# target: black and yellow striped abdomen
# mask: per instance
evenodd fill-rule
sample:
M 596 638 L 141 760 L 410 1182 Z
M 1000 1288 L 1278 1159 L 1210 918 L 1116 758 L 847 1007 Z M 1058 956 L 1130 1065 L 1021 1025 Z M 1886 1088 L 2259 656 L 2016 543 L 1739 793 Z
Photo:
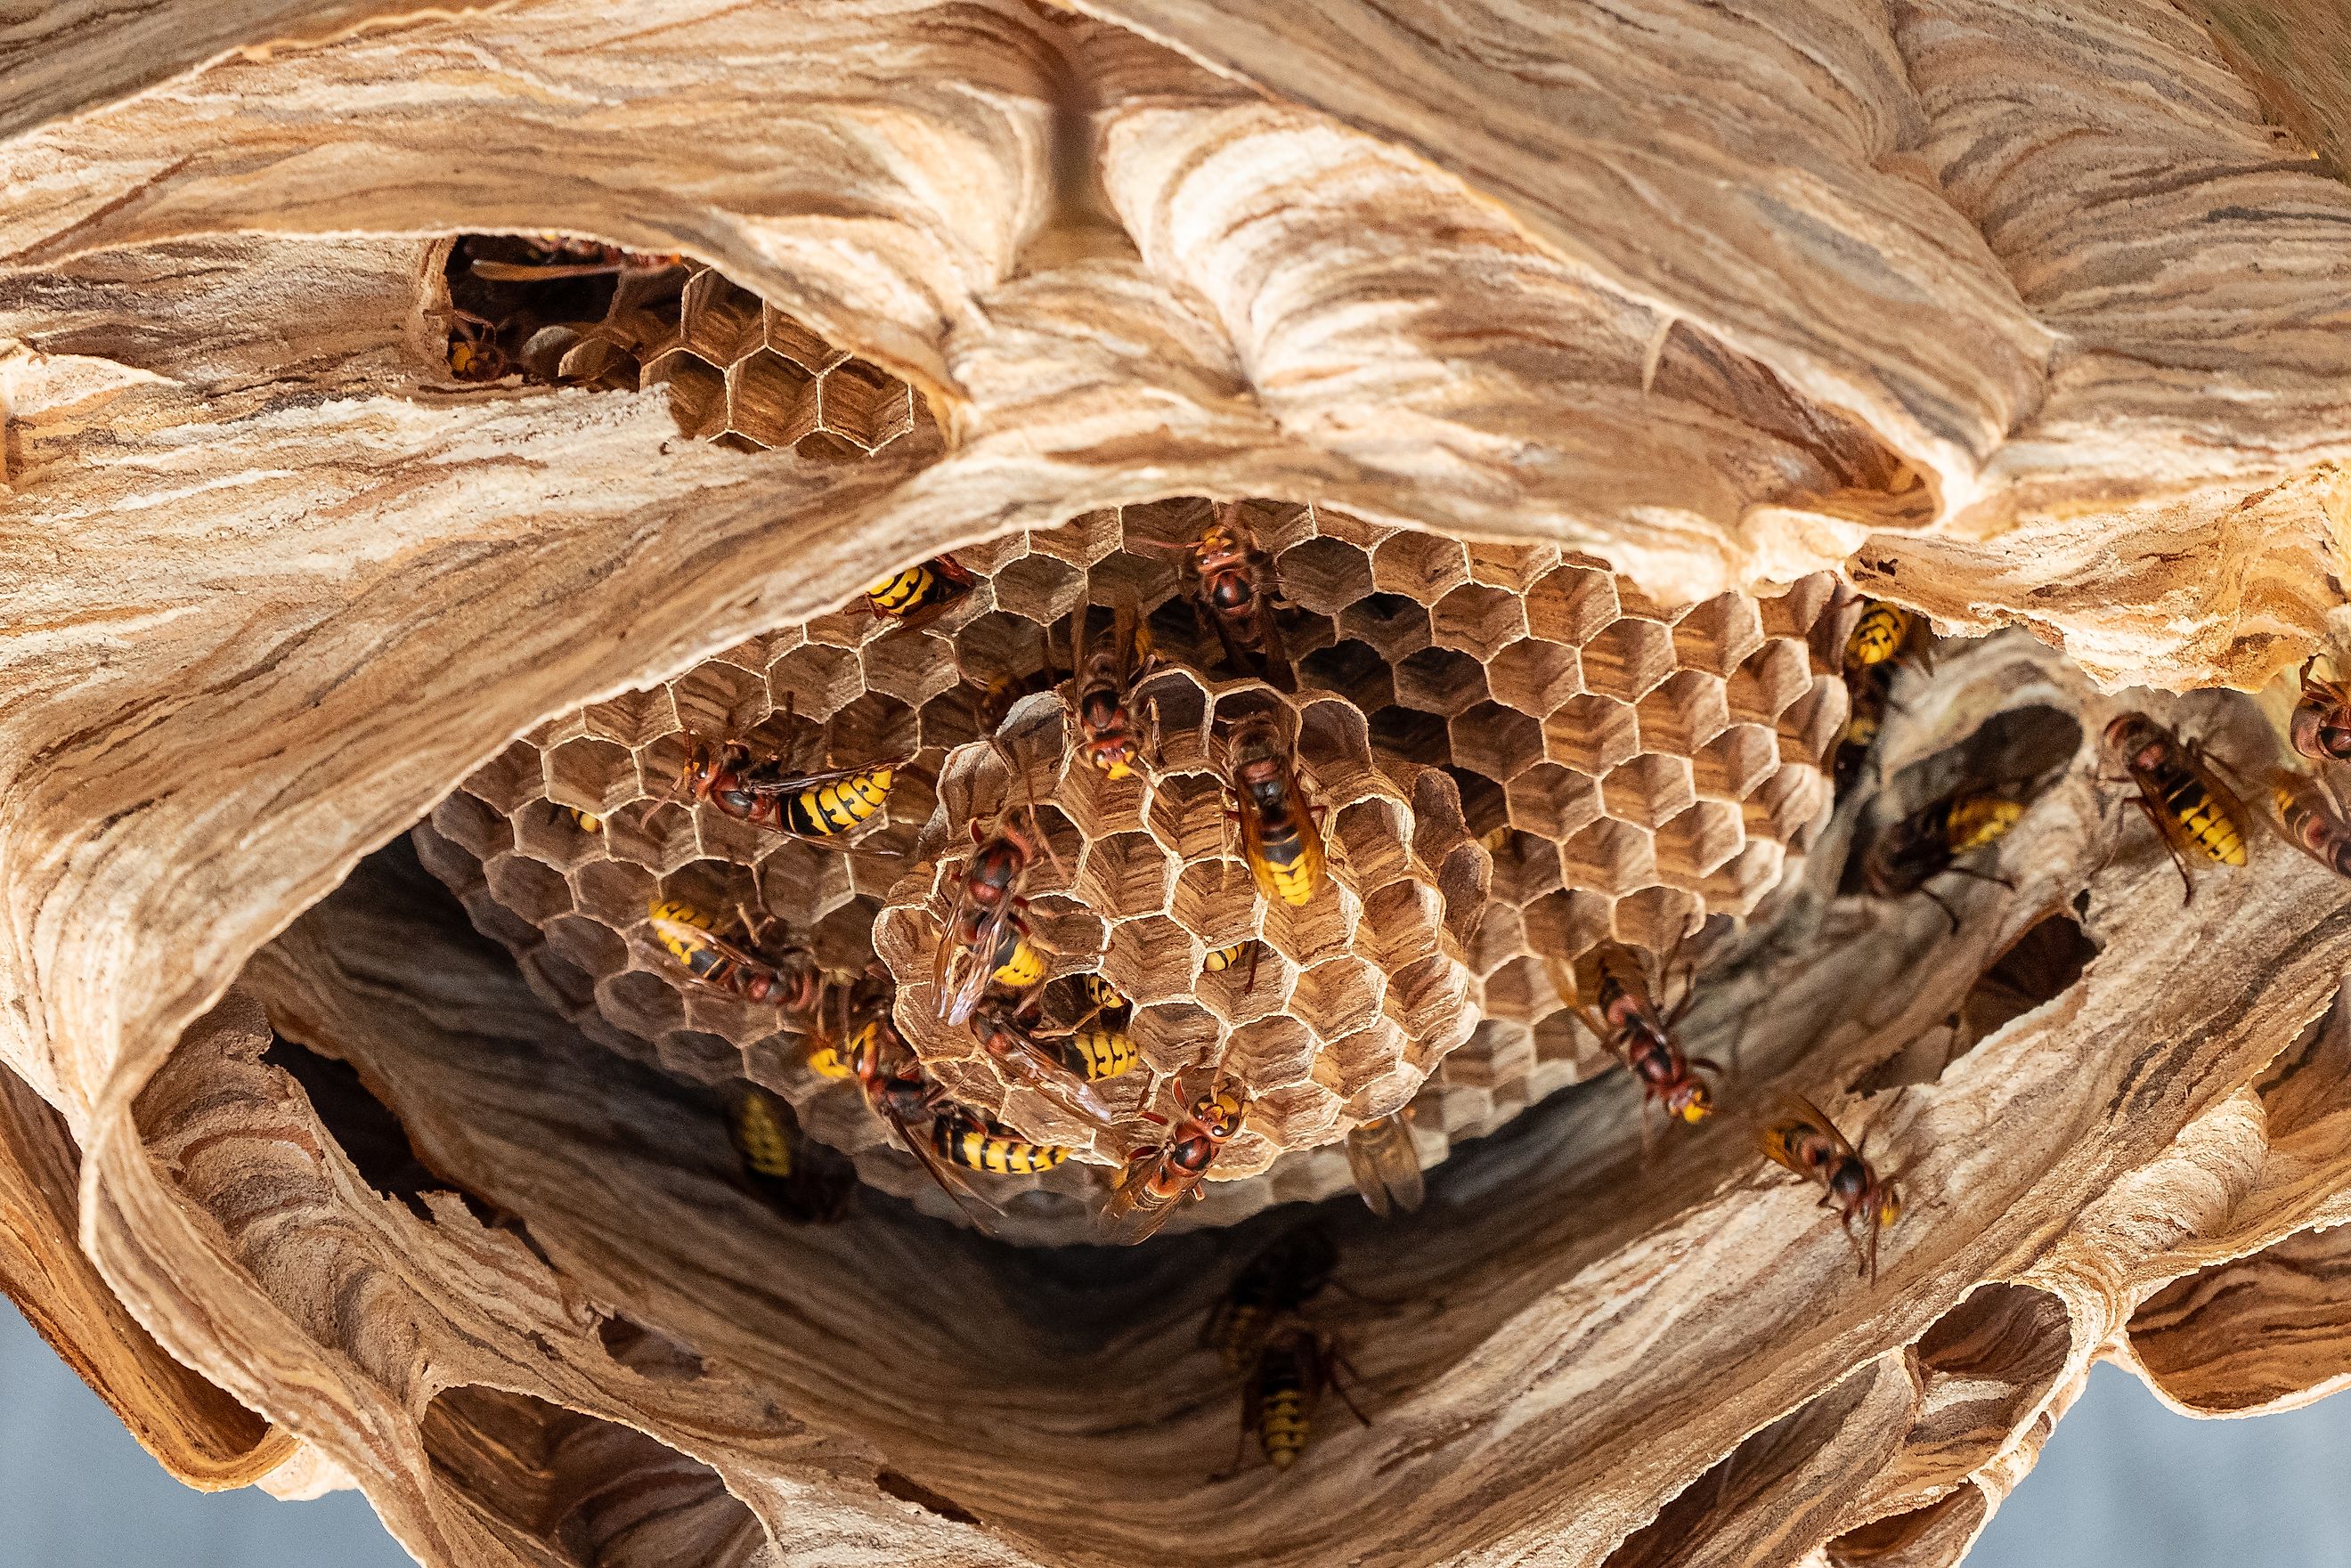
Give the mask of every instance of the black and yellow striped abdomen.
M 1915 620 L 1910 612 L 1890 604 L 1873 602 L 1865 609 L 1849 635 L 1844 653 L 1844 662 L 1850 667 L 1863 667 L 1881 664 L 1897 655 L 1911 634 Z
M 695 978 L 716 980 L 726 958 L 717 947 L 695 938 L 691 933 L 710 931 L 710 916 L 681 901 L 658 899 L 649 902 L 649 913 L 653 920 L 656 941 Z
M 2025 803 L 1991 791 L 1968 791 L 1954 798 L 1949 804 L 1944 825 L 1945 841 L 1953 855 L 1966 853 L 1992 843 L 2006 836 L 2024 814 Z
M 779 1121 L 768 1099 L 756 1092 L 742 1095 L 736 1106 L 733 1125 L 735 1142 L 747 1168 L 755 1175 L 778 1179 L 789 1179 L 795 1169 L 794 1147 L 791 1134 Z
M 1226 947 L 1210 949 L 1206 956 L 1203 967 L 1205 972 L 1222 972 L 1238 962 L 1249 944 L 1245 941 Z
M 1066 1161 L 1070 1151 L 1065 1147 L 1039 1145 L 998 1133 L 966 1117 L 942 1117 L 934 1124 L 934 1146 L 944 1158 L 967 1168 L 998 1175 L 1026 1176 L 1041 1174 Z
M 1323 859 L 1318 846 L 1294 831 L 1266 838 L 1254 869 L 1265 895 L 1297 908 L 1309 904 L 1320 883 Z
M 885 805 L 894 779 L 894 768 L 883 768 L 799 791 L 789 799 L 786 809 L 787 825 L 790 831 L 810 837 L 831 836 L 852 830 L 871 821 Z
M 1285 1357 L 1264 1368 L 1259 1415 L 1259 1438 L 1269 1462 L 1278 1469 L 1290 1468 L 1306 1449 L 1310 1436 L 1310 1422 L 1306 1393 L 1297 1370 Z
M 1080 1029 L 1066 1038 L 1066 1054 L 1071 1065 L 1091 1081 L 1115 1079 L 1130 1071 L 1140 1058 L 1132 1040 L 1123 1028 L 1108 1028 L 1096 1024 Z
M 1015 931 L 1010 950 L 991 972 L 990 978 L 994 983 L 1014 990 L 1027 989 L 1043 980 L 1046 969 L 1046 958 Z
M 2162 781 L 2162 807 L 2188 842 L 2210 860 L 2220 863 L 2241 867 L 2248 862 L 2242 827 L 2226 803 L 2216 798 L 2194 774 L 2183 768 L 2168 769 Z
M 867 597 L 876 613 L 893 618 L 903 617 L 930 601 L 942 589 L 941 579 L 926 560 L 877 581 L 867 589 Z

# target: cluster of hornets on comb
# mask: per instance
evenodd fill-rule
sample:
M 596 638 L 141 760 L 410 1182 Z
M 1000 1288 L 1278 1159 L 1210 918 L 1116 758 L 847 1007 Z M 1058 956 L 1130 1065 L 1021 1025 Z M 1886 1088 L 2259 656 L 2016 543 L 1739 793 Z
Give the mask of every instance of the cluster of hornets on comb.
M 1100 1213 L 1102 1239 L 1130 1246 L 1154 1234 L 1201 1186 L 1251 1113 L 1248 1089 L 1211 1068 L 1203 1085 L 1177 1092 L 1169 1114 L 1134 1113 L 1156 1131 L 1134 1140 L 1100 1087 L 1138 1066 L 1126 998 L 1099 972 L 1075 975 L 1074 1021 L 1049 1029 L 1040 1018 L 1050 968 L 1024 895 L 1033 866 L 1060 857 L 1037 823 L 1033 796 L 1020 823 L 1012 802 L 971 822 L 972 841 L 933 951 L 930 1001 L 941 1024 L 967 1030 L 1010 1086 L 1029 1088 L 1127 1154 Z M 826 973 L 813 950 L 778 935 L 774 918 L 741 904 L 728 927 L 684 904 L 657 901 L 648 910 L 653 936 L 693 981 L 778 1011 L 786 1027 L 804 1033 L 813 1071 L 856 1083 L 872 1113 L 982 1230 L 998 1207 L 970 1176 L 1029 1177 L 1061 1166 L 1071 1151 L 1028 1141 L 934 1081 L 895 1023 L 896 986 L 879 962 L 856 976 Z M 1242 1437 L 1281 1469 L 1303 1454 L 1316 1408 L 1332 1392 L 1365 1424 L 1339 1339 L 1307 1315 L 1337 1265 L 1330 1238 L 1312 1226 L 1290 1231 L 1244 1266 L 1203 1337 L 1244 1380 Z M 1136 694 L 1160 660 L 1133 601 L 1072 615 L 1066 678 L 1053 664 L 1025 680 L 964 674 L 977 727 L 1025 787 L 1029 777 L 997 736 L 1019 698 L 1058 685 L 1068 715 L 1061 760 L 1118 780 L 1157 768 L 1158 716 Z M 1561 996 L 1640 1087 L 1645 1149 L 1652 1105 L 1689 1124 L 1718 1113 L 1722 1066 L 1684 1051 L 1678 1030 L 1696 989 L 1690 975 L 1668 1009 L 1676 957 L 1607 941 L 1552 967 Z M 676 788 L 689 800 L 777 834 L 838 850 L 853 842 L 881 817 L 904 757 L 810 770 L 738 742 L 694 738 Z M 2252 815 L 2229 766 L 2140 712 L 2124 712 L 2105 727 L 2100 752 L 2116 770 L 2099 779 L 2147 818 L 2193 898 L 2193 863 L 2243 866 Z M 1859 883 L 1874 899 L 1930 898 L 1958 930 L 1960 915 L 1934 884 L 1952 876 L 2012 886 L 1990 862 L 2060 768 L 2032 779 L 1969 778 L 1874 834 L 1858 856 Z M 1322 895 L 1328 874 L 1322 813 L 1279 721 L 1255 711 L 1226 727 L 1222 761 L 1230 827 L 1261 898 L 1299 907 Z M 1234 506 L 1220 506 L 1187 552 L 1190 604 L 1228 665 L 1283 690 L 1296 690 L 1280 624 L 1280 585 Z M 1902 1218 L 1901 1188 L 1812 1101 L 1782 1091 L 1753 1122 L 1761 1155 L 1812 1185 L 1853 1242 L 1859 1275 L 1876 1281 L 1881 1233 Z M 2351 829 L 2331 770 L 2351 760 L 2351 689 L 2305 669 L 2286 738 L 2302 765 L 2273 774 L 2273 828 L 2331 869 L 2351 877 Z M 801 1136 L 785 1101 L 747 1083 L 733 1102 L 732 1134 L 747 1179 L 783 1214 L 805 1222 L 840 1219 L 856 1186 L 846 1159 Z M 1935 639 L 1926 618 L 1891 603 L 1863 601 L 1843 652 L 1851 713 L 1830 767 L 1839 797 L 1862 779 L 1906 668 L 1931 669 Z M 1361 1196 L 1382 1217 L 1420 1207 L 1425 1188 L 1406 1109 L 1352 1129 L 1345 1151 Z M 872 583 L 864 597 L 872 615 L 902 628 L 919 626 L 972 591 L 976 578 L 945 554 Z M 1209 953 L 1207 970 L 1255 965 L 1254 940 Z
M 1033 1090 L 1061 1112 L 1129 1148 L 1127 1166 L 1102 1207 L 1104 1239 L 1130 1245 L 1148 1239 L 1201 1184 L 1249 1112 L 1247 1090 L 1212 1071 L 1196 1092 L 1179 1092 L 1172 1118 L 1146 1109 L 1135 1116 L 1162 1131 L 1131 1145 L 1100 1085 L 1133 1071 L 1141 1057 L 1125 1028 L 1132 1006 L 1101 973 L 1081 974 L 1075 1021 L 1048 1029 L 1039 1020 L 1050 967 L 1032 932 L 1024 894 L 1033 865 L 1059 855 L 1036 824 L 1033 798 L 1023 827 L 1009 809 L 971 822 L 973 842 L 934 951 L 931 994 L 939 1022 L 967 1030 L 1011 1086 Z M 879 963 L 854 977 L 826 974 L 812 949 L 778 936 L 775 919 L 743 904 L 723 928 L 704 910 L 657 898 L 647 910 L 653 936 L 692 980 L 778 1013 L 810 1040 L 809 1064 L 821 1074 L 853 1081 L 895 1138 L 983 1230 L 998 1207 L 965 1173 L 1033 1176 L 1064 1163 L 1069 1149 L 1028 1142 L 930 1079 L 894 1021 L 895 987 Z M 733 740 L 692 739 L 676 793 L 737 821 L 823 847 L 847 848 L 878 821 L 905 757 L 810 771 Z M 1328 873 L 1322 816 L 1278 720 L 1255 712 L 1234 721 L 1224 739 L 1230 829 L 1263 898 L 1301 907 L 1322 893 Z M 1116 781 L 1155 768 L 1158 720 L 1134 695 L 1159 661 L 1133 601 L 1113 606 L 1105 637 L 1084 606 L 1072 619 L 1066 695 L 1071 724 L 1065 758 Z M 1222 507 L 1186 552 L 1196 612 L 1232 666 L 1285 690 L 1295 686 L 1275 609 L 1279 585 L 1235 507 Z M 792 1133 L 789 1105 L 760 1090 L 737 1096 L 735 1140 L 760 1188 L 795 1218 L 833 1218 L 848 1192 L 841 1175 Z M 1404 1112 L 1353 1128 L 1346 1150 L 1363 1195 L 1381 1214 L 1420 1205 L 1423 1176 Z M 872 615 L 902 630 L 920 626 L 970 591 L 975 577 L 951 556 L 935 556 L 870 585 L 864 599 Z M 977 727 L 1016 776 L 1027 776 L 997 736 L 1008 710 L 1038 683 L 967 675 Z M 1252 939 L 1207 953 L 1206 970 L 1256 969 Z

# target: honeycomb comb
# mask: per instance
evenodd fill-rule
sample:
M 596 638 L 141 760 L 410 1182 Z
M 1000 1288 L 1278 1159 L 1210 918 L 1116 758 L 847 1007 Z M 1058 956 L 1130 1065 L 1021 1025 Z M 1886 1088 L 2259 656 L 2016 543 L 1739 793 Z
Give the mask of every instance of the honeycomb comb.
M 1098 968 L 1129 998 L 1144 1069 L 1102 1086 L 1119 1113 L 1168 1109 L 1178 1080 L 1217 1068 L 1250 1087 L 1256 1108 L 1182 1224 L 1228 1223 L 1270 1204 L 1342 1190 L 1350 1179 L 1335 1146 L 1351 1125 L 1415 1103 L 1424 1162 L 1611 1063 L 1557 993 L 1547 964 L 1612 938 L 1663 953 L 1706 915 L 1743 915 L 1775 882 L 1829 796 L 1819 765 L 1845 715 L 1837 656 L 1844 602 L 1828 579 L 1808 579 L 1776 599 L 1731 594 L 1666 611 L 1593 559 L 1545 545 L 1471 543 L 1305 506 L 1248 503 L 1239 509 L 1279 578 L 1296 692 L 1230 670 L 1192 608 L 1185 548 L 1210 520 L 1209 503 L 1189 497 L 1099 512 L 957 553 L 976 582 L 924 625 L 897 625 L 859 603 L 728 650 L 672 683 L 580 710 L 523 738 L 440 807 L 417 835 L 425 860 L 581 1030 L 610 1047 L 702 1082 L 749 1076 L 791 1099 L 812 1134 L 852 1154 L 867 1181 L 946 1211 L 848 1086 L 807 1070 L 804 1041 L 766 1010 L 691 984 L 644 933 L 649 900 L 676 898 L 725 920 L 737 904 L 762 904 L 841 972 L 880 957 L 898 983 L 897 1022 L 942 1083 L 1026 1136 L 1079 1150 L 1059 1171 L 1002 1187 L 1007 1238 L 1040 1242 L 1082 1239 L 1108 1166 L 1153 1129 L 1137 1121 L 1102 1139 L 1030 1091 L 1010 1092 L 967 1032 L 938 1022 L 929 996 L 931 955 L 977 824 L 1032 812 L 1052 852 L 1031 873 L 1032 919 L 1052 980 Z M 967 676 L 1040 687 L 1067 673 L 1071 614 L 1133 596 L 1162 663 L 1137 695 L 1159 717 L 1155 768 L 1117 782 L 1069 760 L 1063 691 L 1037 688 L 1012 704 L 993 743 L 981 734 Z M 740 737 L 810 768 L 905 757 L 886 807 L 852 847 L 805 843 L 746 825 L 672 792 L 691 737 Z M 1295 745 L 1332 847 L 1331 885 L 1302 910 L 1259 900 L 1227 828 L 1221 737 L 1244 711 L 1270 712 Z M 1210 971 L 1208 952 L 1248 939 L 1257 964 Z

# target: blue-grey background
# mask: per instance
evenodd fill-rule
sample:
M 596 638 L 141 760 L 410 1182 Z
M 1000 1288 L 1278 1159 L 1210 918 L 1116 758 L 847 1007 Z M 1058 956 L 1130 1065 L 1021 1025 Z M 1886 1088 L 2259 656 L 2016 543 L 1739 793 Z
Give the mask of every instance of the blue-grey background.
M 2351 1560 L 2351 1400 L 2335 1399 L 2291 1414 L 2239 1421 L 2193 1421 L 2163 1409 L 2129 1374 L 2102 1364 L 2048 1445 L 2038 1468 L 1999 1511 L 1970 1562 L 1972 1568 L 2314 1568 Z M 0 1568 L 404 1568 L 409 1562 L 354 1492 L 301 1503 L 281 1503 L 254 1490 L 204 1496 L 172 1483 L 12 1309 L 0 1308 Z

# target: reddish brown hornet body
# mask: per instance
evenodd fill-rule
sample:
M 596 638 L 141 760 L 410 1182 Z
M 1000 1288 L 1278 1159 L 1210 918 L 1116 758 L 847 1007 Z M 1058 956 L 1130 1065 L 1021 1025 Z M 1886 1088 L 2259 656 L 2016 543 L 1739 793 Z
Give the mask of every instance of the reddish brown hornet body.
M 775 1006 L 788 1014 L 813 1018 L 821 1007 L 826 983 L 813 950 L 798 945 L 768 948 L 757 934 L 747 930 L 747 947 L 715 935 L 707 916 L 682 903 L 655 899 L 649 905 L 649 920 L 658 942 L 699 983 L 755 1004 Z
M 1896 1182 L 1881 1176 L 1819 1108 L 1799 1095 L 1784 1095 L 1782 1114 L 1759 1135 L 1763 1152 L 1775 1162 L 1800 1176 L 1820 1183 L 1824 1189 L 1820 1207 L 1837 1209 L 1846 1233 L 1861 1253 L 1861 1272 L 1874 1282 L 1877 1270 L 1878 1239 L 1881 1229 L 1898 1221 L 1903 1207 Z M 1856 1224 L 1865 1227 L 1865 1235 L 1855 1230 Z
M 1216 517 L 1192 549 L 1198 599 L 1231 662 L 1245 668 L 1254 664 L 1266 677 L 1285 685 L 1290 678 L 1289 660 L 1274 612 L 1278 590 L 1270 564 L 1256 546 L 1235 505 L 1219 506 Z
M 2314 655 L 2301 670 L 2302 695 L 2290 720 L 2289 739 L 2295 752 L 2316 760 L 2351 761 L 2351 685 L 2315 677 L 2312 672 L 2316 661 Z
M 1092 1084 L 1067 1066 L 1060 1055 L 1032 1037 L 1019 1018 L 1016 1006 L 999 997 L 985 998 L 975 1008 L 969 1021 L 973 1034 L 1012 1086 L 1034 1090 L 1069 1113 L 1102 1130 L 1110 1130 L 1114 1120 L 1112 1109 Z
M 1133 693 L 1148 671 L 1148 659 L 1139 649 L 1140 617 L 1132 600 L 1117 605 L 1108 643 L 1095 643 L 1088 638 L 1088 607 L 1081 605 L 1072 621 L 1073 669 L 1071 706 L 1080 739 L 1075 749 L 1081 760 L 1113 779 L 1127 779 L 1144 760 L 1144 735 L 1133 710 Z
M 934 983 L 938 1017 L 951 1024 L 969 1021 L 1007 948 L 1008 939 L 1025 935 L 1020 891 L 1038 852 L 1036 843 L 1008 823 L 1000 823 L 994 834 L 982 839 L 978 823 L 972 828 L 978 846 L 967 867 L 934 960 Z
M 2273 797 L 2280 822 L 2289 841 L 2336 873 L 2351 878 L 2351 823 L 2347 823 L 2326 789 L 2315 779 L 2280 772 L 2273 783 Z
M 1239 1132 L 1248 1106 L 1242 1092 L 1227 1086 L 1199 1096 L 1162 1145 L 1133 1151 L 1125 1174 L 1104 1205 L 1103 1219 L 1112 1241 L 1127 1245 L 1137 1244 L 1155 1232 L 1186 1197 L 1200 1197 L 1199 1185 L 1227 1143 Z
M 1711 1092 L 1699 1072 L 1719 1074 L 1722 1069 L 1710 1060 L 1687 1058 L 1672 1032 L 1689 999 L 1687 992 L 1671 1015 L 1661 1015 L 1652 995 L 1643 958 L 1635 950 L 1616 943 L 1604 943 L 1582 964 L 1578 994 L 1589 990 L 1593 1001 L 1581 1009 L 1586 1023 L 1610 1051 L 1618 1056 L 1644 1086 L 1644 1111 L 1651 1101 L 1662 1102 L 1670 1116 L 1695 1124 L 1712 1110 Z

